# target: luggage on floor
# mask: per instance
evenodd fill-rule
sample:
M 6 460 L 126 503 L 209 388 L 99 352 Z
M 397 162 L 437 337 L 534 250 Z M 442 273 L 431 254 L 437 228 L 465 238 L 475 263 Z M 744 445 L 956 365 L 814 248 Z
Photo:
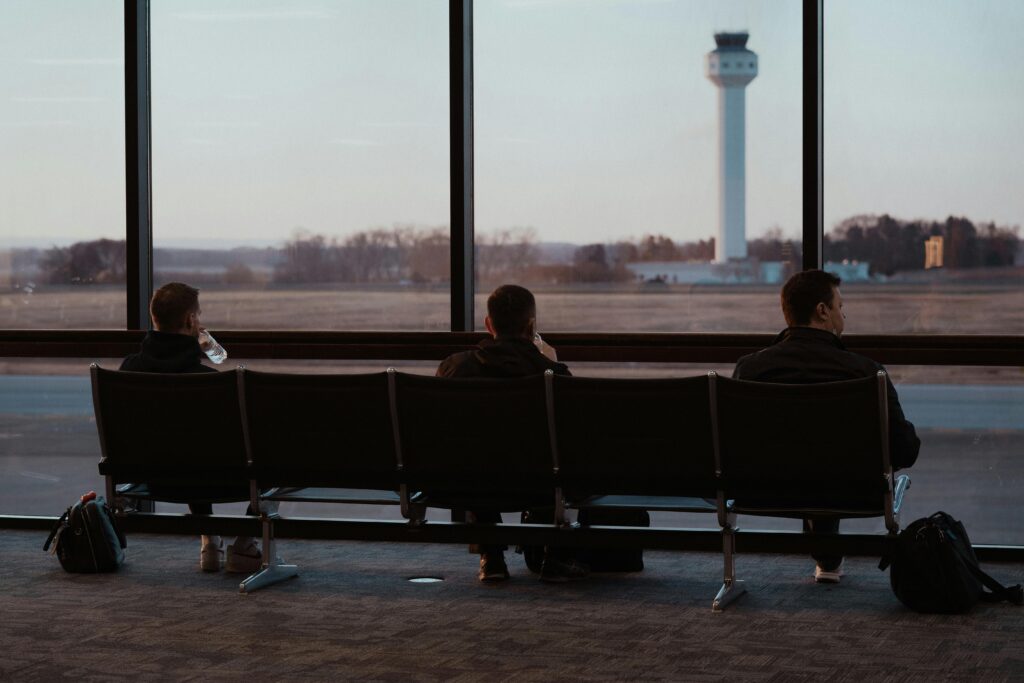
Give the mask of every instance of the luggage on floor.
M 582 548 L 566 548 L 558 552 L 561 559 L 572 559 L 588 565 L 592 572 L 634 572 L 643 570 L 643 549 L 590 548 Z M 650 527 L 650 516 L 646 510 L 621 508 L 583 508 L 578 515 L 578 524 L 582 526 L 597 525 Z M 528 568 L 535 573 L 540 573 L 544 555 L 544 546 L 520 546 L 517 550 L 522 552 Z M 522 513 L 521 519 L 522 523 L 539 524 L 550 524 L 553 520 L 553 511 L 549 508 L 528 510 Z
M 51 545 L 63 568 L 71 573 L 94 573 L 115 571 L 123 562 L 127 545 L 125 536 L 118 528 L 114 517 L 104 498 L 90 491 L 64 512 L 51 531 L 43 547 L 44 551 L 50 550 Z

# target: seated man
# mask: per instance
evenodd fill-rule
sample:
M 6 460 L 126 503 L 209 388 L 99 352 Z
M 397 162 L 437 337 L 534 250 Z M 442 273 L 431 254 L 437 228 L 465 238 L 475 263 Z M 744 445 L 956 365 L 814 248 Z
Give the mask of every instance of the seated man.
M 485 325 L 492 338 L 482 341 L 476 349 L 451 355 L 441 363 L 436 373 L 438 377 L 472 377 L 505 378 L 522 377 L 542 373 L 549 369 L 560 375 L 570 375 L 569 367 L 557 361 L 556 351 L 540 339 L 536 331 L 536 300 L 529 290 L 516 285 L 504 285 L 497 288 L 488 298 Z M 484 581 L 498 581 L 510 578 L 503 554 L 504 546 L 481 546 L 479 580 Z M 568 559 L 558 559 L 547 552 L 541 574 L 542 581 L 558 582 L 581 578 L 588 574 L 586 568 Z M 478 509 L 468 512 L 474 520 L 481 523 L 501 523 L 500 509 Z
M 870 359 L 847 350 L 839 339 L 844 327 L 843 301 L 839 288 L 840 278 L 821 270 L 808 270 L 793 275 L 784 285 L 781 295 L 782 310 L 788 327 L 780 333 L 771 346 L 738 359 L 733 375 L 736 379 L 780 383 L 815 383 L 846 380 L 872 376 L 885 368 Z M 921 444 L 912 423 L 906 420 L 892 383 L 887 378 L 891 463 L 894 470 L 914 465 Z M 816 561 L 815 578 L 817 582 L 838 583 L 842 574 L 842 556 L 814 555 Z M 839 528 L 839 518 L 828 517 L 805 520 L 805 530 L 818 533 L 837 533 Z
M 172 282 L 161 287 L 153 294 L 150 304 L 150 312 L 154 330 L 148 332 L 142 343 L 140 352 L 127 357 L 120 366 L 121 370 L 140 372 L 183 373 L 217 372 L 212 368 L 200 363 L 205 357 L 198 340 L 201 329 L 198 290 L 184 283 Z M 234 544 L 228 546 L 226 568 L 228 572 L 252 573 L 260 569 L 263 557 L 256 542 L 252 537 L 239 536 Z M 220 570 L 224 557 L 223 542 L 218 535 L 202 535 L 201 540 L 200 566 L 203 571 L 215 572 Z M 188 503 L 192 514 L 212 514 L 212 504 L 208 502 Z M 248 499 L 247 493 L 239 489 L 239 501 Z M 209 492 L 196 490 L 197 497 Z M 246 514 L 253 514 L 250 507 Z

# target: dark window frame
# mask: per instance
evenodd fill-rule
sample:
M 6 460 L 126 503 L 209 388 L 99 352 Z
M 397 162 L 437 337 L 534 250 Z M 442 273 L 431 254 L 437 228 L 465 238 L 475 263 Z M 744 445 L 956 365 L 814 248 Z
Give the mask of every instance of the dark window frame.
M 234 358 L 393 359 L 435 360 L 454 350 L 468 348 L 484 335 L 474 331 L 473 32 L 472 0 L 449 0 L 449 62 L 451 193 L 451 333 L 352 332 L 224 331 L 217 335 L 231 345 Z M 150 0 L 124 0 L 125 45 L 127 306 L 125 330 L 0 330 L 0 357 L 116 357 L 132 351 L 150 324 L 146 306 L 152 290 L 152 191 L 150 77 Z M 596 332 L 547 335 L 567 361 L 646 362 L 729 362 L 771 340 L 771 334 L 641 334 Z M 807 0 L 803 5 L 803 257 L 803 268 L 821 268 L 824 221 L 823 164 L 823 0 Z M 1024 365 L 1024 335 L 846 335 L 845 344 L 884 363 L 993 366 Z
M 365 332 L 224 331 L 217 334 L 231 348 L 233 359 L 289 359 L 438 360 L 455 351 L 470 348 L 486 335 L 474 331 L 473 76 L 472 0 L 449 0 L 451 205 L 451 333 Z M 124 0 L 125 45 L 127 306 L 124 330 L 0 330 L 0 357 L 117 358 L 135 351 L 150 323 L 146 306 L 152 290 L 152 200 L 150 89 L 150 0 Z M 740 356 L 769 344 L 772 334 L 673 334 L 553 333 L 545 336 L 559 348 L 561 358 L 573 362 L 732 363 Z M 804 208 L 803 268 L 821 268 L 823 233 L 823 0 L 807 0 L 803 7 L 804 80 L 803 85 Z M 915 365 L 1024 366 L 1024 336 L 962 335 L 847 335 L 845 345 L 882 363 Z M 0 514 L 0 528 L 48 529 L 53 519 Z M 1024 554 L 1023 546 L 987 546 L 982 549 L 985 559 L 1019 561 Z M 187 522 L 170 518 L 162 530 L 186 533 Z M 792 536 L 798 543 L 800 534 L 774 534 L 773 549 L 781 537 Z

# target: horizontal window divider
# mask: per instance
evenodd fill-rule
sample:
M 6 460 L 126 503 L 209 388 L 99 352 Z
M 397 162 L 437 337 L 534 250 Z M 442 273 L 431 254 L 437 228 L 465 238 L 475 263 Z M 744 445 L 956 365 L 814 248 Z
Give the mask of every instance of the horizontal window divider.
M 219 341 L 228 349 L 231 359 L 394 360 L 440 360 L 453 352 L 469 349 L 487 336 L 484 332 L 382 332 L 214 330 Z M 573 333 L 545 333 L 545 339 L 558 350 L 560 359 L 569 362 L 730 363 L 773 342 L 775 334 Z M 1024 366 L 1024 336 L 947 335 L 850 335 L 842 337 L 846 347 L 888 365 Z M 145 332 L 133 330 L 0 330 L 0 357 L 95 358 L 118 358 L 136 352 Z

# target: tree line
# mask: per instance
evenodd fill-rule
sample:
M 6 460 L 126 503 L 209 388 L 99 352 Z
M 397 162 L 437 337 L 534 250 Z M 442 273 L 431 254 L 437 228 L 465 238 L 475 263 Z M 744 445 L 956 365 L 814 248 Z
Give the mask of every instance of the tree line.
M 923 270 L 925 265 L 924 241 L 932 237 L 943 237 L 943 266 L 947 268 L 967 268 L 1013 266 L 1020 246 L 1018 227 L 997 226 L 993 223 L 982 223 L 976 226 L 968 218 L 951 216 L 944 221 L 901 220 L 884 213 L 879 216 L 854 216 L 840 223 L 825 239 L 822 250 L 832 261 L 855 260 L 869 263 L 871 273 L 889 276 L 901 271 Z
M 450 242 L 448 226 L 420 228 L 408 224 L 364 231 L 342 238 L 297 231 L 282 247 L 244 251 L 270 272 L 269 281 L 280 284 L 329 283 L 440 283 L 450 280 Z M 478 282 L 483 288 L 507 281 L 559 284 L 629 281 L 635 278 L 626 264 L 640 262 L 707 262 L 714 258 L 715 238 L 679 243 L 664 235 L 648 234 L 633 240 L 576 246 L 570 258 L 546 260 L 533 228 L 512 228 L 476 236 L 475 261 Z M 855 260 L 869 263 L 872 274 L 890 275 L 924 268 L 924 242 L 932 236 L 943 236 L 943 262 L 948 269 L 1014 265 L 1020 245 L 1018 229 L 983 223 L 976 226 L 967 218 L 951 216 L 944 221 L 904 221 L 886 215 L 849 217 L 824 237 L 823 251 L 829 261 Z M 125 240 L 98 239 L 45 250 L 22 250 L 21 261 L 31 252 L 42 277 L 51 284 L 123 283 L 125 279 Z M 228 251 L 218 261 L 208 251 L 196 250 L 192 254 L 173 258 L 157 249 L 157 262 L 166 261 L 162 275 L 189 278 L 205 283 L 248 284 L 257 281 L 252 268 L 241 260 L 232 261 L 232 255 L 243 250 Z M 748 240 L 748 255 L 757 260 L 786 262 L 798 269 L 802 259 L 801 242 L 787 238 L 775 227 L 760 238 Z M 206 266 L 203 273 L 189 269 L 198 265 Z

